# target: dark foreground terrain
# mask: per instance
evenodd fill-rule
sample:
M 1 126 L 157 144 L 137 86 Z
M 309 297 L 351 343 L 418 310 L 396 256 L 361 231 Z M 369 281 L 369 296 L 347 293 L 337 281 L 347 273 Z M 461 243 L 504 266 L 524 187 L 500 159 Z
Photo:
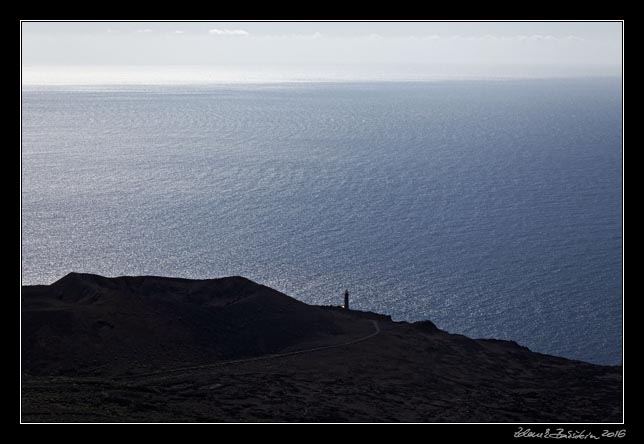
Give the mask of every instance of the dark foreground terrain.
M 125 277 L 113 278 L 73 273 L 48 286 L 26 286 L 22 287 L 22 422 L 494 422 L 621 422 L 622 367 L 601 366 L 535 353 L 513 342 L 470 338 L 441 331 L 430 322 L 394 322 L 386 315 L 304 304 L 274 290 L 240 277 L 206 280 L 191 280 L 155 277 Z

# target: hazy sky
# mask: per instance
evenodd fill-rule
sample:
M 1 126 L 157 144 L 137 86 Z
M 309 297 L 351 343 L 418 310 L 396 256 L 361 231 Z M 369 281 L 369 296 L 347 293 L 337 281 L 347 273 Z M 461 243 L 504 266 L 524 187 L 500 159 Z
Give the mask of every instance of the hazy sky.
M 144 82 L 153 72 L 157 79 L 212 80 L 238 75 L 243 70 L 256 80 L 279 73 L 284 76 L 332 77 L 336 74 L 360 78 L 496 77 L 531 77 L 617 75 L 621 74 L 622 24 L 617 22 L 210 22 L 22 22 L 23 82 L 28 83 L 102 82 L 109 78 Z

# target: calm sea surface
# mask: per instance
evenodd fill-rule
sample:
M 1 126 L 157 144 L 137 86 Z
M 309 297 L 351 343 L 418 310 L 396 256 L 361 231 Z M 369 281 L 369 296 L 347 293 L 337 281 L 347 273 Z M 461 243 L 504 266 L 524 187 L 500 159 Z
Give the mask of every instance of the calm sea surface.
M 560 80 L 332 83 L 174 87 L 30 88 L 22 92 L 22 284 L 50 283 L 73 271 L 108 275 L 162 275 L 200 279 L 240 274 L 310 303 L 341 304 L 344 288 L 350 289 L 353 307 L 391 314 L 397 320 L 430 319 L 449 332 L 514 340 L 536 351 L 605 364 L 620 364 L 622 332 L 622 124 L 621 79 Z

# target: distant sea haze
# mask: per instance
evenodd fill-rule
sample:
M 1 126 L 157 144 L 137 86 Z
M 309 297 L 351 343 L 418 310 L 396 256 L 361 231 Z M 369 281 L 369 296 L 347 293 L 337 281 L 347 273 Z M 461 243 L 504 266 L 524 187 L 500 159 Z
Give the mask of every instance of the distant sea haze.
M 400 82 L 317 82 L 187 86 L 38 87 L 22 89 L 22 284 L 49 284 L 71 271 L 112 275 L 150 275 L 201 278 L 241 275 L 309 303 L 342 305 L 344 288 L 350 289 L 352 308 L 378 311 L 406 321 L 430 319 L 443 329 L 473 337 L 511 339 L 535 351 L 602 364 L 622 364 L 622 125 L 621 78 L 535 80 Z
M 579 77 L 579 73 L 592 77 L 609 77 L 619 75 L 620 71 L 616 66 L 598 64 L 594 65 L 564 64 L 553 65 L 465 64 L 452 63 L 382 64 L 373 63 L 360 65 L 342 64 L 328 65 L 225 65 L 216 67 L 184 65 L 162 66 L 85 66 L 31 65 L 23 66 L 21 81 L 26 88 L 43 85 L 77 87 L 81 86 L 170 85 L 255 84 L 330 82 L 402 82 L 452 80 L 490 80 L 566 78 Z

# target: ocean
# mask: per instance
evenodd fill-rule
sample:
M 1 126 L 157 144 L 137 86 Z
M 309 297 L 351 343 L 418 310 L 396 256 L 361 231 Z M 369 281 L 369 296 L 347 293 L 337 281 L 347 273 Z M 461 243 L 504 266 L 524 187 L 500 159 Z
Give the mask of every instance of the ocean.
M 385 313 L 400 321 L 432 320 L 439 328 L 473 337 L 515 340 L 535 351 L 601 364 L 622 364 L 622 94 L 620 78 L 398 82 L 341 82 L 156 86 L 25 87 L 22 94 L 21 219 L 22 284 L 48 284 L 73 271 L 106 275 L 160 275 L 195 279 L 241 275 L 309 303 L 341 305 L 345 288 L 350 291 L 352 308 Z

